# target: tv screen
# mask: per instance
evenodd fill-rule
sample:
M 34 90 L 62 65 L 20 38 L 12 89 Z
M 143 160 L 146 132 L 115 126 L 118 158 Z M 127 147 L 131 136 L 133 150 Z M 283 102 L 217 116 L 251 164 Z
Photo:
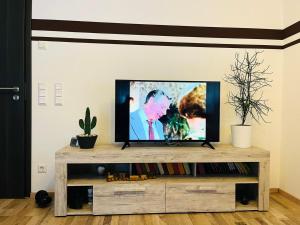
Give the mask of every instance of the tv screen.
M 159 81 L 137 80 L 116 80 L 116 95 L 115 142 L 161 142 L 165 141 L 184 142 L 206 141 L 219 142 L 220 82 L 202 81 Z

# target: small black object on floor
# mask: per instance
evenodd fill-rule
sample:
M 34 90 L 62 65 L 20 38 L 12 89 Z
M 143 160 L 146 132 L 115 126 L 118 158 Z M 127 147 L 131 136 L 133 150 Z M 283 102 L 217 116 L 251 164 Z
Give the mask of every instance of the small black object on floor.
M 47 191 L 43 190 L 41 190 L 37 192 L 35 196 L 35 201 L 38 207 L 43 208 L 47 207 L 50 203 L 51 203 L 52 199 L 48 194 Z

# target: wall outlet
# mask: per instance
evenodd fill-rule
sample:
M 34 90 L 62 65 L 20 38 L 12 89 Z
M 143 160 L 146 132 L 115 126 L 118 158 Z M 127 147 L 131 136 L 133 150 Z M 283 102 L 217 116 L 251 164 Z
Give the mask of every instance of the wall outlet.
M 47 173 L 47 168 L 45 164 L 39 164 L 38 167 L 38 173 Z
M 46 42 L 44 41 L 38 41 L 38 49 L 42 50 L 46 50 L 47 48 Z

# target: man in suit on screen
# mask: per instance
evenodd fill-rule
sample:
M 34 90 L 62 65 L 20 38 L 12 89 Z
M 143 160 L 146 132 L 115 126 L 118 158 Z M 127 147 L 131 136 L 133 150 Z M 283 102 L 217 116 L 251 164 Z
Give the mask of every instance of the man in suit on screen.
M 170 105 L 170 99 L 163 91 L 159 90 L 154 90 L 149 92 L 146 98 L 144 105 L 140 108 L 134 112 L 130 113 L 130 133 L 129 131 L 130 140 L 164 140 L 163 124 L 158 120 L 161 117 L 166 114 L 166 112 Z

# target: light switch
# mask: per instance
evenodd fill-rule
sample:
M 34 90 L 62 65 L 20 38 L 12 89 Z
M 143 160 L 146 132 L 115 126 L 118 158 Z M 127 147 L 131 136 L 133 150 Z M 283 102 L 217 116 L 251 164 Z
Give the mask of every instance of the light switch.
M 43 83 L 38 83 L 38 104 L 41 105 L 46 105 L 47 101 L 47 89 L 45 84 Z
M 63 84 L 61 83 L 55 83 L 55 105 L 59 105 L 59 106 L 63 105 Z
M 62 90 L 60 89 L 56 89 L 55 92 L 55 96 L 58 97 L 62 97 Z
M 55 105 L 57 105 L 62 106 L 63 104 L 63 98 L 61 97 L 57 97 L 56 95 L 55 100 Z
M 43 83 L 38 83 L 39 90 L 42 89 L 40 90 L 46 89 L 46 85 Z
M 46 97 L 46 89 L 39 89 L 39 97 Z
M 62 89 L 63 87 L 62 83 L 55 83 L 55 89 Z
M 46 97 L 38 97 L 38 104 L 41 105 L 46 105 Z

